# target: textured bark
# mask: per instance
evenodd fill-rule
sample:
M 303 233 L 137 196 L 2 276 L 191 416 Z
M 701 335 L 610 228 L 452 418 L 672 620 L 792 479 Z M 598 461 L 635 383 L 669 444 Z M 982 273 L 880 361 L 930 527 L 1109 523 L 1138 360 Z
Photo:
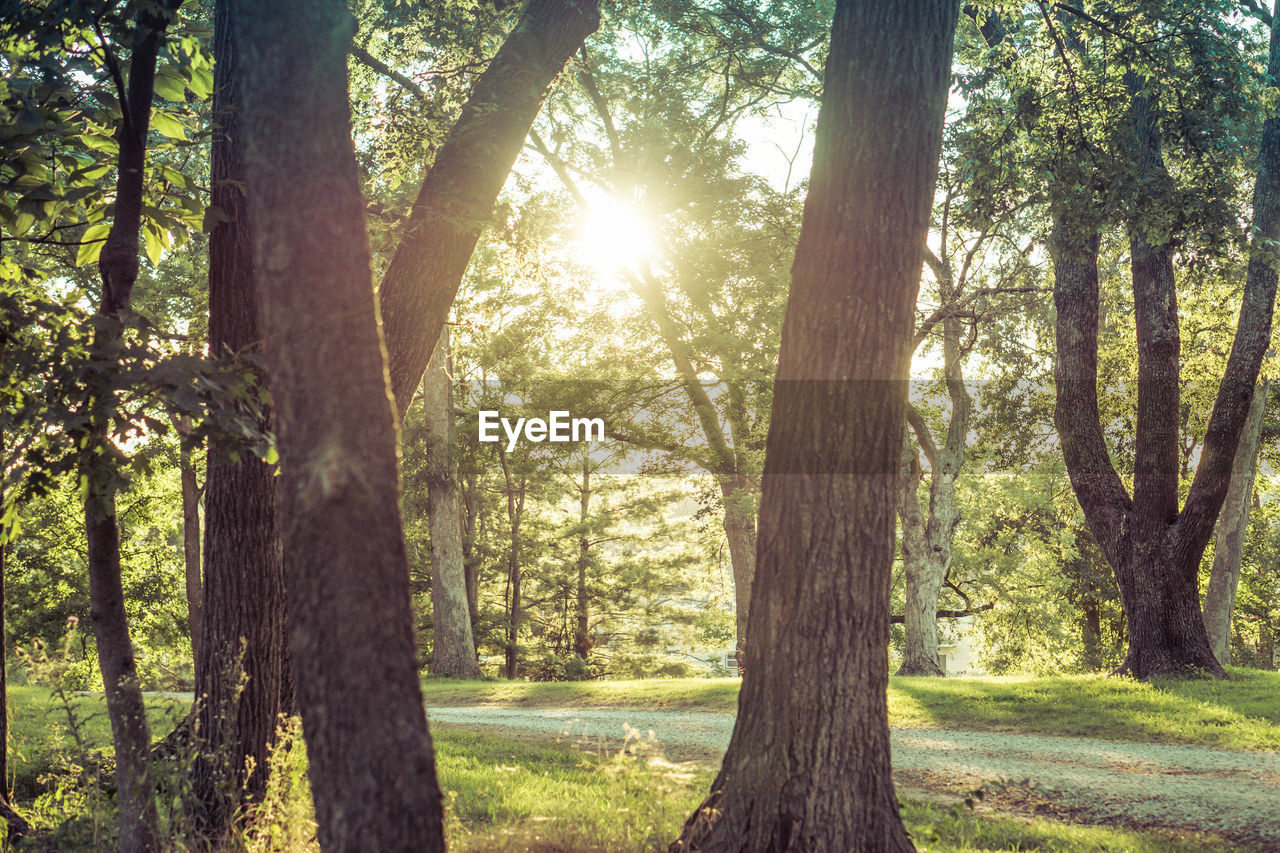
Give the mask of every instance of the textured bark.
M 1270 382 L 1264 379 L 1255 394 L 1233 463 L 1227 494 L 1215 528 L 1214 557 L 1210 577 L 1203 604 L 1202 615 L 1214 655 L 1223 666 L 1230 663 L 1231 619 L 1240 577 L 1243 551 L 1247 533 L 1263 423 Z
M 211 449 L 207 463 L 204 604 L 205 615 L 196 674 L 198 753 L 192 768 L 192 818 L 199 832 L 216 845 L 225 835 L 239 806 L 260 800 L 266 790 L 268 757 L 281 713 L 282 671 L 284 664 L 284 571 L 277 527 L 273 470 L 248 452 L 235 462 Z M 225 216 L 210 233 L 209 304 L 209 345 L 215 357 L 259 352 L 262 334 L 253 251 L 253 222 L 247 208 L 239 65 L 228 0 L 215 4 L 215 85 L 213 109 L 217 124 L 211 147 L 211 201 Z M 253 772 L 246 774 L 246 762 L 252 762 Z
M 451 129 L 421 187 L 401 241 L 382 280 L 379 297 L 388 353 L 392 390 L 401 419 L 419 385 L 483 227 L 490 221 L 492 208 L 554 79 L 599 23 L 598 0 L 528 0 L 516 26 L 477 81 L 457 123 Z
M 97 387 L 89 416 L 95 451 L 82 459 L 82 473 L 88 484 L 84 508 L 92 621 L 115 751 L 120 851 L 126 853 L 158 850 L 158 818 L 149 763 L 150 735 L 138 679 L 121 580 L 120 543 L 112 473 L 103 468 L 117 452 L 109 437 L 110 412 L 115 388 Z M 172 1 L 138 11 L 121 124 L 116 136 L 119 147 L 113 221 L 98 261 L 102 287 L 100 306 L 93 322 L 92 358 L 99 363 L 114 362 L 131 309 L 133 288 L 138 274 L 144 172 L 157 57 L 171 13 L 178 3 Z
M 1139 358 L 1139 395 L 1135 443 L 1134 495 L 1131 500 L 1109 459 L 1099 420 L 1096 397 L 1098 310 L 1097 235 L 1071 218 L 1080 211 L 1056 209 L 1053 240 L 1058 359 L 1055 421 L 1072 483 L 1094 537 L 1115 572 L 1125 610 L 1130 648 L 1119 671 L 1141 678 L 1196 670 L 1221 677 L 1225 674 L 1211 648 L 1200 612 L 1198 588 L 1199 564 L 1225 496 L 1236 449 L 1248 417 L 1258 371 L 1269 342 L 1277 277 L 1272 246 L 1280 233 L 1280 120 L 1272 116 L 1264 123 L 1255 184 L 1250 258 L 1235 338 L 1208 425 L 1200 461 L 1185 504 L 1178 510 L 1178 332 L 1171 246 L 1157 241 L 1138 218 L 1130 226 L 1130 244 Z M 1167 178 L 1160 152 L 1155 106 L 1142 94 L 1140 82 L 1130 79 L 1133 152 L 1138 168 L 1140 193 L 1157 192 Z M 1280 79 L 1280 32 L 1273 23 L 1268 70 L 1271 80 Z M 1141 194 L 1135 206 L 1138 216 L 1149 207 Z
M 456 464 L 453 458 L 453 385 L 449 352 L 449 332 L 445 326 L 423 381 L 423 404 L 426 429 L 426 470 L 432 575 L 431 586 L 434 638 L 430 667 L 432 674 L 464 678 L 479 678 L 480 674 L 473 637 L 464 566 L 462 516 Z
M 185 586 L 188 610 L 188 622 L 195 668 L 199 666 L 202 617 L 203 588 L 201 562 L 200 489 L 190 451 L 183 449 L 180 453 L 180 471 L 183 526 L 183 550 Z M 185 436 L 192 430 L 189 416 L 183 416 L 179 422 L 179 432 Z
M 231 9 L 237 69 L 240 73 L 248 210 L 254 229 L 254 254 L 267 367 L 274 402 L 281 461 L 278 508 L 288 591 L 288 635 L 308 756 L 320 847 L 326 851 L 443 852 L 442 803 L 418 677 L 408 565 L 399 513 L 396 418 L 387 382 L 348 104 L 346 58 L 355 24 L 339 0 L 284 5 L 266 0 L 234 0 Z
M 709 798 L 690 818 L 672 851 L 805 851 L 811 853 L 912 850 L 899 816 L 890 769 L 886 702 L 890 572 L 895 539 L 896 475 L 901 454 L 917 292 L 939 153 L 958 3 L 917 0 L 881 3 L 840 0 L 836 5 L 810 184 L 793 270 L 766 453 L 756 577 L 749 620 L 753 659 L 744 676 L 734 734 Z

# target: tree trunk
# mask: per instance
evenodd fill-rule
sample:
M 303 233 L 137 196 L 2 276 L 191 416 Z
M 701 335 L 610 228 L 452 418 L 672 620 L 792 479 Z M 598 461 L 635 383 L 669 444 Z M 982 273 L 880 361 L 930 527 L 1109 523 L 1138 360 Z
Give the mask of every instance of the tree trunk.
M 468 478 L 466 482 L 466 488 L 463 494 L 463 538 L 462 542 L 468 610 L 474 638 L 479 618 L 478 596 L 481 559 L 475 548 L 477 516 L 480 512 L 479 502 L 480 498 L 475 487 L 474 479 Z
M 719 478 L 724 510 L 723 526 L 727 539 L 735 591 L 735 651 L 738 673 L 742 674 L 748 664 L 747 632 L 752 588 L 755 574 L 756 550 L 756 515 L 754 503 L 754 492 L 746 477 L 738 474 Z
M 203 587 L 201 566 L 200 489 L 189 449 L 180 450 L 180 470 L 183 525 L 183 550 L 185 583 L 188 611 L 188 621 L 192 647 L 194 669 L 198 669 L 199 664 L 202 617 Z M 183 416 L 179 421 L 179 434 L 185 436 L 190 434 L 192 427 L 189 416 Z
M 87 483 L 84 513 L 88 557 L 91 615 L 115 751 L 120 851 L 124 853 L 141 853 L 158 849 L 158 818 L 149 763 L 150 737 L 128 625 L 121 576 L 119 532 L 115 501 L 115 466 L 123 461 L 110 438 L 111 411 L 117 391 L 107 380 L 94 390 L 89 418 L 93 439 L 91 451 L 81 457 L 81 474 Z M 169 20 L 178 3 L 172 1 L 139 11 L 135 25 L 127 90 L 120 106 L 123 115 L 116 137 L 119 148 L 113 222 L 98 260 L 102 285 L 101 303 L 93 321 L 92 359 L 101 364 L 114 363 L 132 312 L 132 292 L 138 273 L 147 137 L 153 97 L 156 61 Z
M 449 352 L 449 332 L 445 326 L 423 381 L 423 401 L 426 430 L 426 470 L 432 575 L 431 589 L 433 613 L 434 639 L 430 669 L 434 675 L 479 679 L 480 674 L 472 632 L 464 566 L 462 519 L 456 464 L 453 458 L 453 385 Z
M 1232 612 L 1234 608 L 1251 508 L 1251 504 L 1269 385 L 1269 381 L 1264 379 L 1255 394 L 1233 463 L 1227 494 L 1215 528 L 1214 556 L 1210 577 L 1203 604 L 1202 616 L 1214 655 L 1223 666 L 1230 664 L 1230 641 Z
M 275 508 L 275 477 L 270 466 L 246 452 L 235 462 L 211 448 L 206 461 L 204 623 L 196 674 L 198 754 L 192 769 L 192 817 L 197 830 L 215 846 L 224 838 L 240 805 L 260 800 L 266 791 L 268 758 L 282 710 L 282 670 L 284 666 L 284 571 Z M 209 308 L 209 350 L 216 358 L 260 351 L 262 334 L 258 305 L 258 277 L 253 258 L 254 227 L 247 205 L 240 74 L 229 0 L 215 4 L 215 84 L 213 110 L 216 126 L 211 149 L 211 201 L 225 216 L 210 233 Z M 246 773 L 246 762 L 252 762 L 253 772 Z
M 919 490 L 923 477 L 917 449 L 909 437 L 905 437 L 899 476 L 900 495 L 897 509 L 900 526 L 906 602 L 903 617 L 905 636 L 903 660 L 897 675 L 943 676 L 938 657 L 936 609 L 942 577 L 932 578 L 930 574 L 935 564 L 928 559 L 927 525 L 919 504 Z
M 961 328 L 958 319 L 948 318 L 943 323 L 944 374 L 951 404 L 947 436 L 942 447 L 936 446 L 926 421 L 911 407 L 906 416 L 930 465 L 930 492 L 927 521 L 920 518 L 917 487 L 901 497 L 908 511 L 899 513 L 903 528 L 903 552 L 906 595 L 904 657 L 898 675 L 946 676 L 938 659 L 937 603 L 952 562 L 954 534 L 962 517 L 956 499 L 956 482 L 965 460 L 972 403 L 962 376 L 960 343 Z M 946 267 L 940 286 L 945 301 L 953 284 Z M 907 537 L 910 527 L 914 541 L 908 544 Z
M 399 511 L 396 418 L 387 383 L 358 172 L 352 143 L 345 62 L 355 24 L 343 3 L 333 0 L 290 5 L 262 0 L 235 0 L 230 13 L 241 92 L 248 211 L 253 227 L 263 337 L 281 457 L 278 510 L 285 560 L 290 648 L 295 668 L 296 701 L 302 717 L 321 850 L 331 851 L 443 852 L 442 802 L 418 676 L 409 572 Z
M 509 541 L 507 586 L 508 590 L 507 605 L 507 623 L 504 672 L 507 679 L 516 679 L 518 674 L 519 632 L 521 625 L 521 585 L 522 577 L 521 554 L 521 525 L 525 496 L 525 479 L 521 478 L 517 491 L 505 453 L 499 445 L 499 454 L 504 476 L 510 537 Z
M 938 161 L 958 3 L 917 0 L 879 3 L 837 0 L 815 144 L 814 164 L 793 271 L 766 452 L 756 577 L 749 620 L 753 659 L 744 676 L 734 734 L 709 798 L 690 818 L 672 851 L 804 851 L 814 853 L 912 850 L 912 844 L 900 820 L 890 769 L 886 699 L 890 572 L 895 539 L 896 473 L 901 454 L 916 301 Z
M 590 613 L 587 586 L 587 576 L 591 561 L 590 549 L 591 545 L 587 527 L 590 516 L 591 478 L 591 462 L 589 454 L 584 451 L 580 495 L 580 519 L 579 554 L 577 564 L 576 614 L 574 637 L 574 650 L 584 661 L 589 657 L 592 647 L 592 643 L 589 631 Z
M 558 74 L 599 23 L 598 0 L 528 0 L 516 26 L 477 81 L 458 119 L 441 147 L 415 201 L 404 235 L 384 275 L 379 293 L 388 353 L 392 391 L 402 418 L 418 388 L 480 234 L 490 219 L 493 205 L 525 141 L 533 121 Z
M 1264 124 L 1254 193 L 1250 259 L 1233 345 L 1209 421 L 1200 462 L 1183 508 L 1178 510 L 1178 326 L 1171 246 L 1151 242 L 1158 230 L 1136 220 L 1129 225 L 1139 364 L 1139 376 L 1133 499 L 1129 497 L 1109 458 L 1097 409 L 1098 243 L 1097 231 L 1073 219 L 1081 213 L 1059 204 L 1054 213 L 1055 302 L 1057 307 L 1056 423 L 1072 484 L 1096 540 L 1116 574 L 1126 615 L 1129 650 L 1119 671 L 1140 678 L 1197 671 L 1221 677 L 1226 675 L 1212 650 L 1200 611 L 1198 587 L 1199 563 L 1227 491 L 1233 461 L 1248 415 L 1260 364 L 1269 344 L 1277 277 L 1270 248 L 1280 234 L 1280 118 L 1269 117 Z M 1142 195 L 1134 207 L 1140 213 L 1160 207 L 1144 195 L 1159 192 L 1167 179 L 1161 154 L 1155 105 L 1144 95 L 1140 79 L 1130 78 L 1133 151 Z M 1268 69 L 1271 80 L 1280 79 L 1280 30 L 1273 21 Z
M 1081 636 L 1084 653 L 1084 664 L 1087 671 L 1096 671 L 1102 668 L 1101 619 L 1099 603 L 1090 596 L 1084 598 L 1081 602 Z

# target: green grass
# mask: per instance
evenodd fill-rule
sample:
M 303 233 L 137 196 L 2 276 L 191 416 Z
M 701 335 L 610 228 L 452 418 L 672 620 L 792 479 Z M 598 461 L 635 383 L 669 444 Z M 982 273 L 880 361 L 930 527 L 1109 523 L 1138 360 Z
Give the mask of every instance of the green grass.
M 487 733 L 479 733 L 433 725 L 439 777 L 446 795 L 450 849 L 459 853 L 501 850 L 542 853 L 642 853 L 664 850 L 708 790 L 713 773 L 699 766 L 664 762 L 645 743 L 634 744 L 633 755 L 618 755 L 607 750 L 536 744 Z M 905 802 L 903 817 L 921 852 L 964 853 L 1036 850 L 1132 853 L 1198 853 L 1235 849 L 1213 838 L 1077 825 L 1043 817 L 1025 818 L 926 803 Z M 16 686 L 10 689 L 14 765 L 30 778 L 58 753 L 76 755 L 64 713 L 46 688 Z M 640 695 L 661 707 L 723 707 L 736 686 L 728 682 L 643 682 Z M 269 812 L 281 825 L 278 842 L 258 849 L 296 853 L 315 853 L 308 844 L 310 815 L 304 787 Z M 507 688 L 530 701 L 574 696 L 593 686 L 596 703 L 623 701 L 628 695 L 622 683 L 599 685 L 488 685 Z M 95 749 L 109 746 L 109 730 L 101 695 L 72 699 L 86 742 Z M 186 708 L 181 701 L 151 699 L 149 707 L 154 734 L 160 736 Z M 482 686 L 431 683 L 432 698 L 447 687 L 467 701 L 476 701 Z M 557 691 L 531 690 L 555 686 Z
M 1151 683 L 1101 676 L 960 679 L 890 678 L 889 709 L 891 725 L 1082 736 L 1114 740 L 1202 745 L 1237 750 L 1280 751 L 1280 673 L 1232 668 L 1230 681 L 1167 679 Z M 508 682 L 473 682 L 430 678 L 424 684 L 428 706 L 487 704 L 520 707 L 633 708 L 735 712 L 738 684 L 737 679 L 690 679 L 556 683 Z
M 45 687 L 9 685 L 8 692 L 10 723 L 10 784 L 20 800 L 38 788 L 38 776 L 48 771 L 58 754 L 74 756 L 80 752 L 71 728 L 75 719 L 85 746 L 91 750 L 109 750 L 111 743 L 110 724 L 106 712 L 105 699 L 101 694 L 68 696 L 72 715 L 57 700 L 51 690 Z M 148 697 L 146 702 L 153 740 L 166 735 L 186 713 L 190 703 L 182 700 Z
M 619 756 L 529 744 L 501 737 L 435 726 L 438 771 L 450 810 L 448 833 L 451 851 L 537 851 L 541 853 L 661 852 L 676 837 L 684 820 L 706 794 L 713 775 L 710 771 L 667 763 L 645 755 Z M 1236 849 L 1218 839 L 1184 834 L 1156 833 L 1066 823 L 1042 817 L 1024 818 L 925 803 L 905 802 L 902 816 L 921 853 L 969 853 L 979 851 L 1027 851 L 1102 853 L 1195 853 Z

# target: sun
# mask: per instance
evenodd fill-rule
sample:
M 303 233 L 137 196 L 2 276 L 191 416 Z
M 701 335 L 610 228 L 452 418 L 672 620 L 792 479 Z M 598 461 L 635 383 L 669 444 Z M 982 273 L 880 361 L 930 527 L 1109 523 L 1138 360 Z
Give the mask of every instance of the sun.
M 611 279 L 624 274 L 656 256 L 658 252 L 658 241 L 654 225 L 635 205 L 615 197 L 602 195 L 590 202 L 581 222 L 575 248 L 580 261 L 595 271 L 598 280 Z

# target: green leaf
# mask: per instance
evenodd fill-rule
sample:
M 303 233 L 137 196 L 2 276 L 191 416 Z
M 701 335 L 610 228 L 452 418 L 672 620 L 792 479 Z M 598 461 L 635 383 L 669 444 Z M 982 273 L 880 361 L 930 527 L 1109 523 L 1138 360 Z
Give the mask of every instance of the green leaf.
M 181 121 L 175 117 L 159 110 L 154 110 L 151 118 L 154 129 L 170 139 L 181 140 L 187 140 L 186 130 Z
M 144 243 L 146 256 L 153 266 L 159 265 L 165 246 L 165 233 L 148 224 L 144 229 Z
M 80 139 L 86 147 L 112 155 L 118 154 L 118 144 L 114 139 L 100 134 L 87 134 L 80 135 Z
M 211 70 L 206 67 L 193 67 L 191 70 L 191 79 L 188 84 L 189 87 L 196 96 L 202 99 L 207 98 L 211 95 L 213 88 L 213 76 Z
M 110 229 L 110 222 L 102 221 L 88 226 L 81 237 L 82 244 L 78 250 L 75 265 L 80 267 L 97 260 L 102 250 L 104 243 L 103 241 Z
M 154 90 L 157 95 L 169 101 L 177 103 L 184 103 L 186 99 L 186 87 L 184 79 L 176 72 L 167 68 L 160 71 L 155 77 Z

